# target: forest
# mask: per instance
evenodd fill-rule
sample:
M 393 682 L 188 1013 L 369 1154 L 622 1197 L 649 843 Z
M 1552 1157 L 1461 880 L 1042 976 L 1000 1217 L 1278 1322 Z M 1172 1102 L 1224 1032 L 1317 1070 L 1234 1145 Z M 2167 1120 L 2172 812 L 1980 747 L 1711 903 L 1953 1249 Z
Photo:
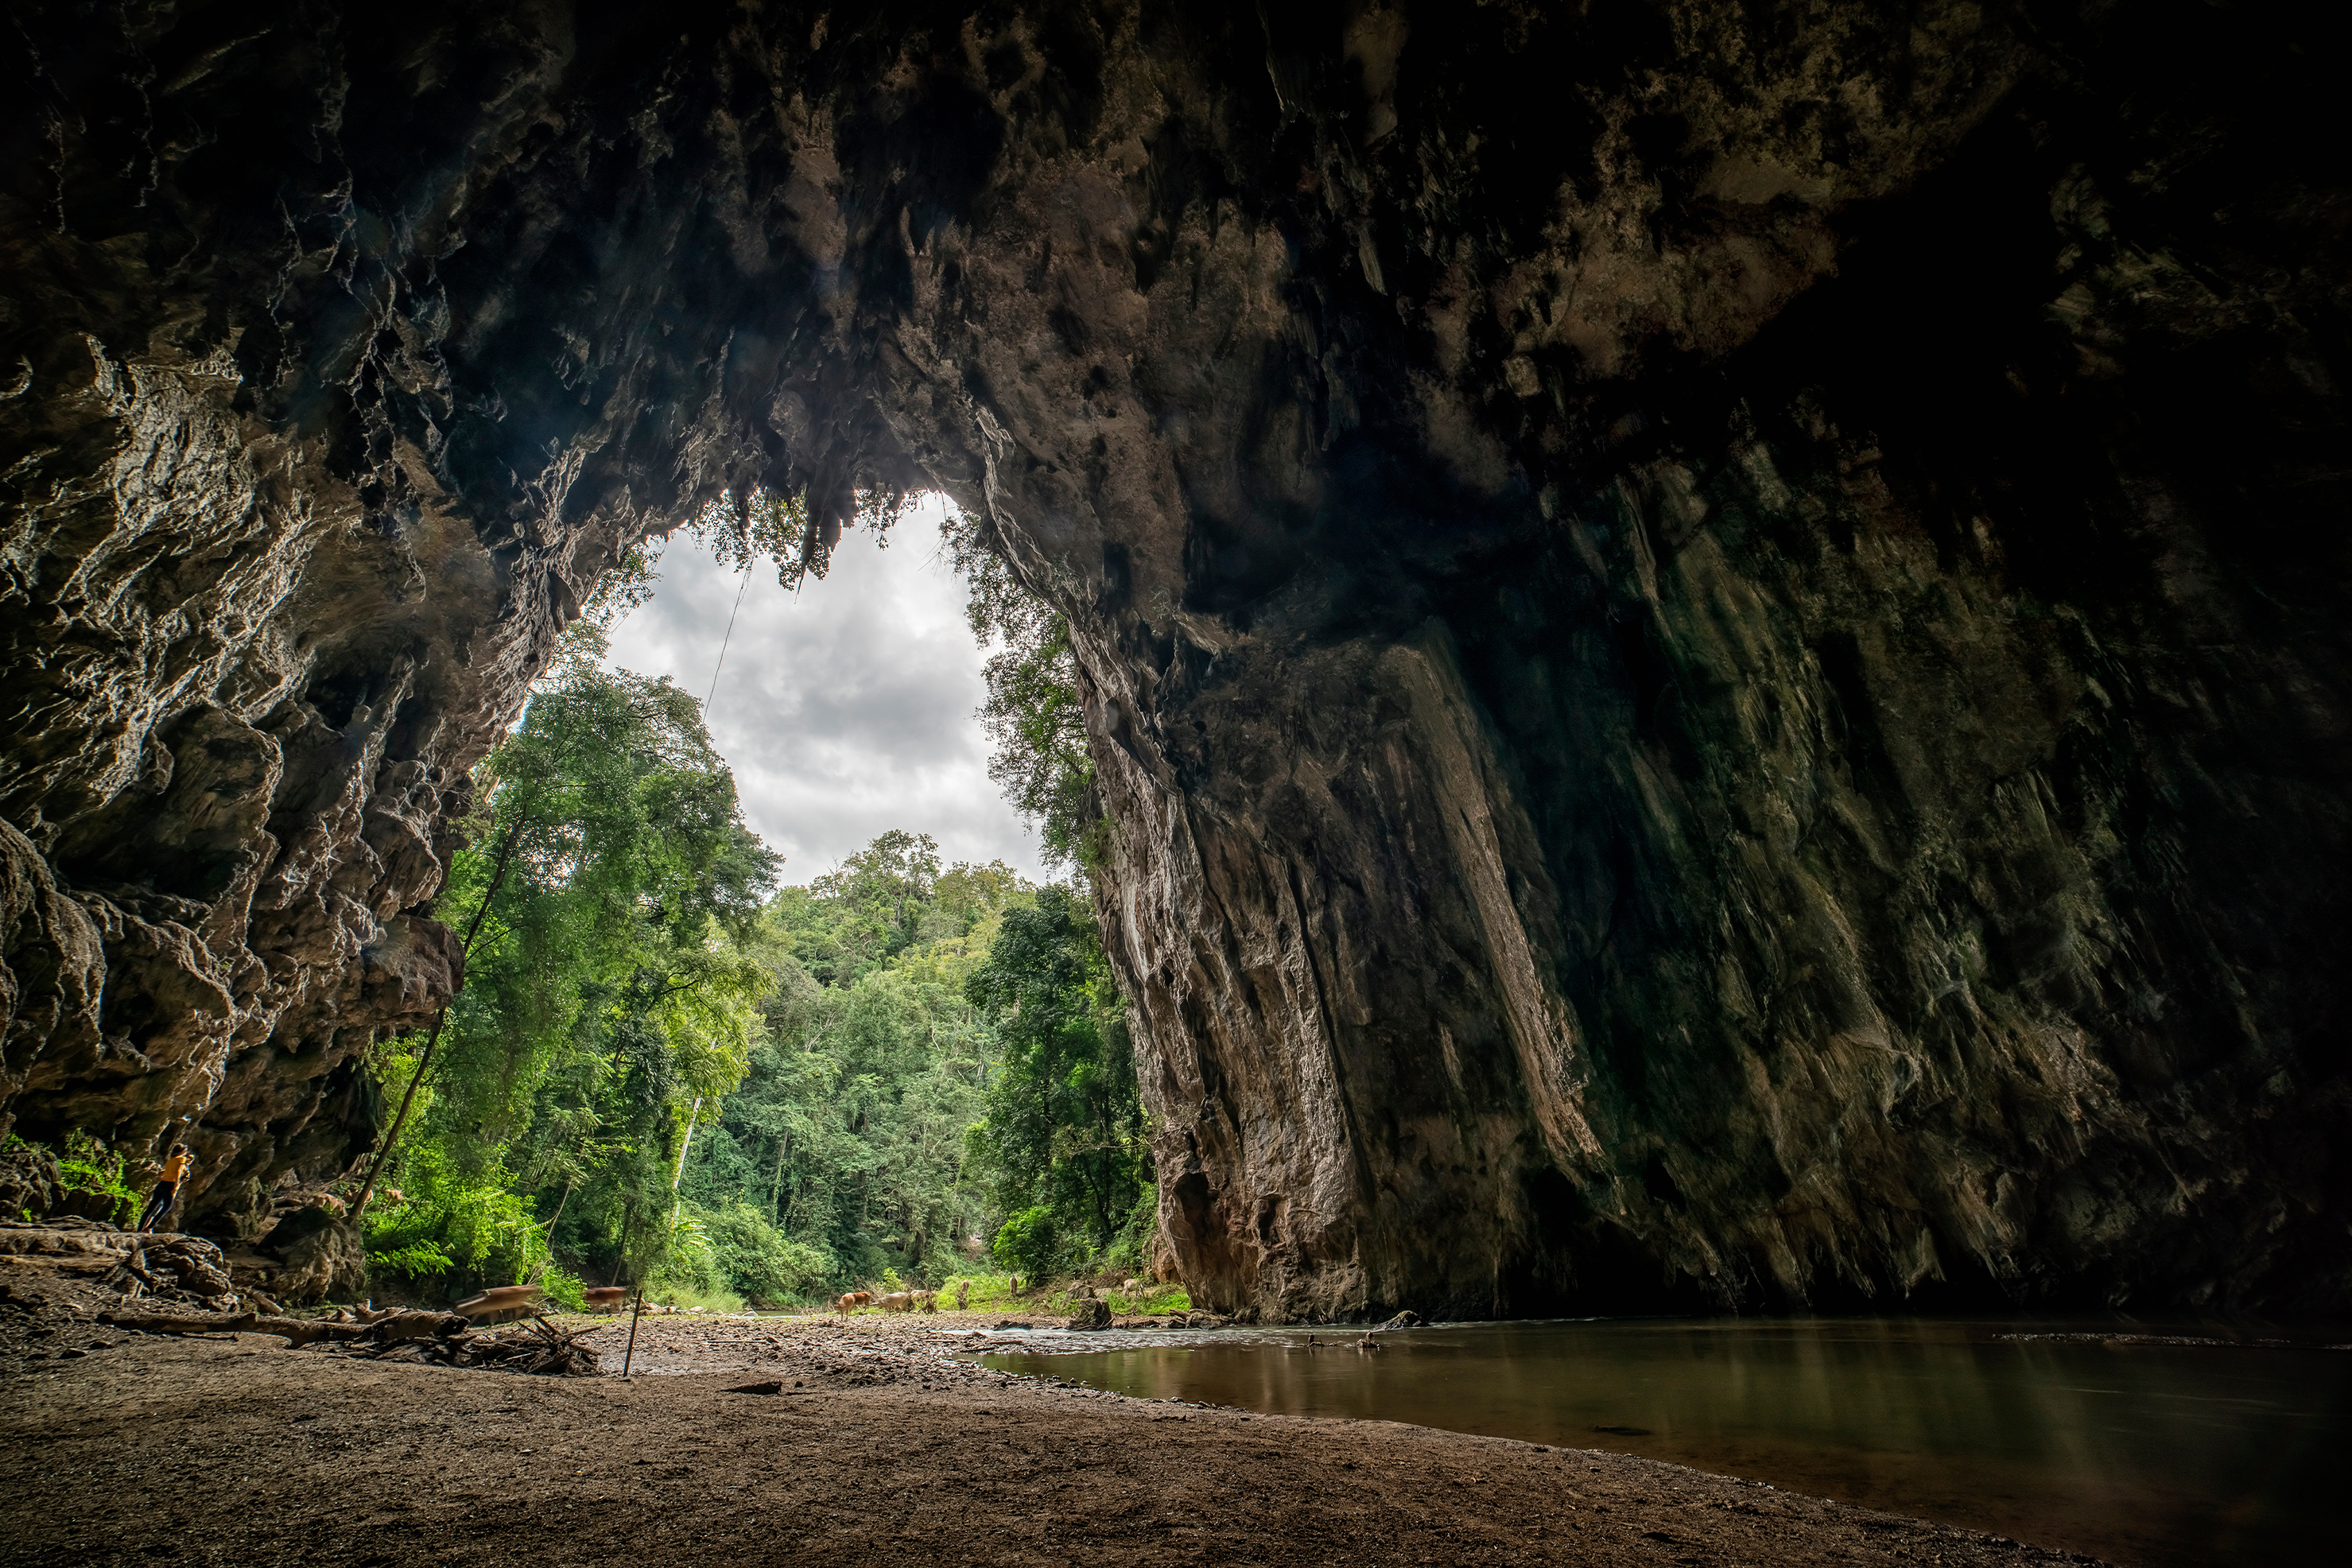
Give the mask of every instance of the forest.
M 804 885 L 779 885 L 780 860 L 747 826 L 692 694 L 610 666 L 604 630 L 652 592 L 652 557 L 634 556 L 573 629 L 509 735 L 475 771 L 475 810 L 433 913 L 465 941 L 467 982 L 433 1029 L 379 1047 L 388 1122 L 359 1196 L 373 1278 L 386 1294 L 447 1300 L 490 1283 L 539 1282 L 561 1304 L 592 1285 L 644 1284 L 653 1299 L 716 1307 L 793 1305 L 860 1285 L 939 1286 L 957 1278 L 1148 1271 L 1156 1226 L 1156 1190 L 1124 1007 L 1101 952 L 1086 880 L 1087 774 L 1065 626 L 1019 591 L 956 520 L 947 540 L 971 586 L 969 618 L 982 645 L 1002 644 L 986 667 L 992 776 L 1037 826 L 1066 880 L 1037 886 L 1003 864 L 945 863 L 930 835 L 894 828 Z

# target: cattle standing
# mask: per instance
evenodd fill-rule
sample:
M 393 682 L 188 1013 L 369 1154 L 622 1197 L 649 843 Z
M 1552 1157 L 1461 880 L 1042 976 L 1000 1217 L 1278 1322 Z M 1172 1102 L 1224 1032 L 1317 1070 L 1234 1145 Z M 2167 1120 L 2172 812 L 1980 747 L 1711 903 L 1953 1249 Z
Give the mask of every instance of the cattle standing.
M 543 1291 L 536 1285 L 518 1284 L 492 1288 L 457 1304 L 453 1310 L 476 1323 L 509 1321 L 540 1314 L 538 1300 Z

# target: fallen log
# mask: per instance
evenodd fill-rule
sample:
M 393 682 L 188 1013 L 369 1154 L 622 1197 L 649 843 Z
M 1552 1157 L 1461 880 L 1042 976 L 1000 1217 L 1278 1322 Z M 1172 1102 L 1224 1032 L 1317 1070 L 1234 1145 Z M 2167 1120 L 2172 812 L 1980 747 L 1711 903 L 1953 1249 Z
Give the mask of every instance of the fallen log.
M 369 1331 L 364 1328 L 329 1321 L 264 1315 L 256 1311 L 203 1317 L 116 1309 L 97 1312 L 95 1321 L 137 1331 L 163 1335 L 190 1336 L 258 1332 L 286 1339 L 290 1348 L 298 1348 L 323 1340 L 344 1341 L 359 1339 Z
M 442 1338 L 464 1332 L 470 1327 L 468 1320 L 454 1312 L 402 1310 L 386 1312 L 366 1326 L 367 1337 L 391 1342 L 412 1339 Z
M 233 1333 L 254 1331 L 259 1317 L 254 1312 L 201 1317 L 104 1309 L 96 1314 L 94 1321 L 142 1332 L 176 1335 Z
M 283 1339 L 291 1349 L 326 1342 L 344 1352 L 373 1359 L 509 1371 L 539 1375 L 597 1375 L 600 1364 L 595 1352 L 575 1344 L 577 1334 L 559 1330 L 542 1317 L 531 1320 L 523 1332 L 478 1334 L 466 1318 L 455 1312 L 385 1310 L 365 1323 L 268 1316 L 251 1310 L 234 1314 L 195 1314 L 120 1309 L 98 1312 L 95 1321 L 135 1331 L 185 1337 L 214 1337 L 256 1331 Z
M 601 1368 L 597 1353 L 575 1343 L 578 1335 L 557 1329 L 542 1318 L 531 1321 L 526 1332 L 494 1334 L 475 1340 L 468 1348 L 467 1364 L 511 1371 L 532 1375 L 595 1375 Z

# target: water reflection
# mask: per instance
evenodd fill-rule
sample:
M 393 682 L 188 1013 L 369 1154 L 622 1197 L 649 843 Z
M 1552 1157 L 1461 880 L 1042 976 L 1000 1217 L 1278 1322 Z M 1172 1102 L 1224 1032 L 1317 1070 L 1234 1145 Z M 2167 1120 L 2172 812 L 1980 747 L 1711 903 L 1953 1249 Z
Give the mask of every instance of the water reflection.
M 2352 1352 L 2014 1342 L 2001 1332 L 2053 1326 L 1896 1320 L 1707 1320 L 1486 1324 L 1440 1327 L 1384 1335 L 1385 1352 L 1357 1352 L 1350 1333 L 1298 1331 L 1033 1337 L 1034 1350 L 984 1357 L 992 1367 L 1066 1377 L 1123 1393 L 1300 1415 L 1390 1419 L 1545 1443 L 1630 1452 L 2155 1568 L 2198 1563 L 2341 1560 L 2330 1500 L 2352 1446 Z

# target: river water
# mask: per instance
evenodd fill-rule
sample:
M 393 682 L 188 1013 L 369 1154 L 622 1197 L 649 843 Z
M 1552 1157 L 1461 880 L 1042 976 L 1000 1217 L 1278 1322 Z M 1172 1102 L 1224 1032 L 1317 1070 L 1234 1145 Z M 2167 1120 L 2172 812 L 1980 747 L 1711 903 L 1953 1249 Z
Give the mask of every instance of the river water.
M 1567 1447 L 1608 1448 L 2095 1555 L 2134 1568 L 2352 1562 L 2343 1518 L 2352 1444 L 2352 1351 L 2114 1343 L 2005 1338 L 2019 1333 L 2210 1334 L 2210 1329 L 1920 1320 L 1718 1319 L 1541 1321 L 1436 1326 L 1380 1335 L 1388 1348 L 1374 1354 L 1351 1348 L 1360 1331 L 1251 1330 L 1026 1336 L 1023 1352 L 984 1355 L 987 1365 L 1134 1394 L 1300 1415 L 1386 1419 Z

